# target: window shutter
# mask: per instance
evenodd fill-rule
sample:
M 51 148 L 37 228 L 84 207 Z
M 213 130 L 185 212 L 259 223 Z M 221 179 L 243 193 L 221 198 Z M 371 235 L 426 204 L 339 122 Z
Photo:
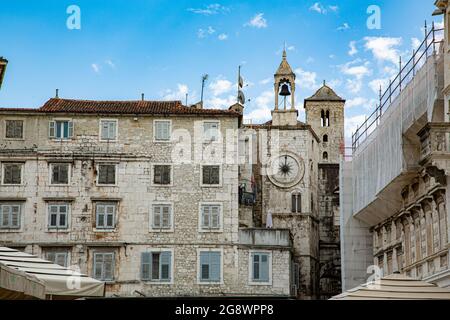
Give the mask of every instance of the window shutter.
M 55 121 L 50 121 L 49 124 L 49 138 L 55 138 L 56 136 L 56 125 Z
M 214 184 L 219 184 L 220 182 L 220 167 L 218 166 L 213 166 L 211 175 L 212 179 L 211 183 Z
M 141 276 L 142 280 L 150 280 L 151 259 L 151 253 L 147 252 L 143 252 L 141 255 Z
M 5 206 L 0 206 L 0 226 L 3 227 L 8 227 L 9 225 L 9 206 L 3 205 Z
M 172 280 L 170 279 L 171 275 L 171 269 L 170 271 L 171 263 L 171 252 L 169 251 L 164 251 L 166 252 L 161 252 L 160 258 L 161 270 L 160 274 L 161 278 L 161 280 Z
M 157 228 L 157 229 L 161 228 L 161 206 L 154 206 L 153 209 L 153 228 Z
M 11 227 L 18 228 L 20 227 L 20 206 L 12 206 L 10 210 L 11 210 Z
M 114 256 L 112 253 L 108 253 L 104 255 L 104 279 L 107 280 L 113 280 L 114 278 L 113 274 Z
M 108 138 L 108 122 L 104 121 L 102 121 L 101 126 L 101 139 L 103 140 L 107 140 Z
M 291 208 L 292 213 L 298 212 L 296 210 L 296 206 L 297 202 L 296 199 L 296 195 L 294 194 L 290 197 L 292 197 Z
M 295 212 L 301 213 L 301 196 L 299 193 L 297 196 L 297 202 L 296 209 L 297 211 Z
M 117 123 L 113 121 L 111 123 L 110 121 L 109 134 L 109 138 L 113 140 L 117 139 L 116 138 L 116 127 Z
M 102 278 L 103 260 L 103 254 L 97 253 L 95 254 L 94 255 L 94 278 L 97 279 L 101 280 Z
M 170 214 L 171 208 L 168 206 L 163 206 L 162 209 L 162 225 L 161 227 L 165 228 L 169 228 L 171 227 Z
M 155 184 L 159 184 L 162 183 L 161 176 L 161 166 L 155 165 L 154 168 L 154 182 Z
M 260 260 L 259 262 L 260 257 L 259 254 L 253 253 L 251 255 L 251 262 L 253 266 L 253 280 L 255 280 L 255 281 L 260 279 Z
M 261 254 L 260 257 L 260 280 L 264 282 L 268 282 L 269 280 L 269 258 L 267 254 Z
M 210 167 L 206 166 L 204 166 L 203 169 L 203 184 L 210 184 Z
M 209 228 L 210 226 L 210 207 L 208 206 L 202 206 L 202 228 Z
M 68 121 L 68 133 L 67 137 L 70 138 L 72 138 L 73 137 L 74 125 L 73 121 Z
M 170 170 L 171 170 L 170 166 L 163 166 L 163 173 L 164 171 L 163 182 L 165 184 L 170 184 Z
M 107 165 L 106 168 L 107 168 L 106 173 L 107 171 L 107 183 L 110 184 L 115 184 L 115 172 L 116 166 L 114 165 Z
M 210 209 L 211 213 L 211 218 L 210 225 L 211 223 L 211 228 L 219 228 L 220 226 L 219 218 L 220 214 L 220 207 L 216 206 L 212 206 Z
M 66 260 L 67 256 L 66 253 L 57 253 L 56 256 L 55 263 L 61 266 L 66 266 Z
M 221 256 L 220 252 L 210 252 L 210 280 L 213 281 L 217 281 L 217 282 L 221 280 L 220 277 L 221 260 Z
M 12 179 L 12 183 L 16 184 L 20 184 L 21 182 L 21 166 L 19 165 L 11 165 Z
M 97 204 L 96 208 L 97 214 L 97 225 L 96 223 L 97 228 L 104 227 L 105 225 L 105 206 L 101 204 Z
M 203 280 L 209 280 L 210 278 L 210 252 L 200 252 L 200 279 Z
M 99 173 L 98 182 L 101 184 L 106 184 L 107 180 L 107 170 L 106 166 L 102 165 L 99 165 L 98 168 L 98 175 Z
M 109 206 L 106 206 L 106 226 L 112 228 L 115 226 L 114 215 L 115 217 L 115 206 L 111 205 L 107 205 Z

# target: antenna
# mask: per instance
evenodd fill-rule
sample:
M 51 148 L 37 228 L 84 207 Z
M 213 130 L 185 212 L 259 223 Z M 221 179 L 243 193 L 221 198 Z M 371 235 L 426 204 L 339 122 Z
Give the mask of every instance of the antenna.
M 209 74 L 204 74 L 202 77 L 202 81 L 201 96 L 201 103 L 203 106 L 203 99 L 204 89 L 205 83 L 207 80 L 209 76 L 207 75 Z
M 187 108 L 188 104 L 188 93 L 186 93 L 185 98 L 185 105 Z

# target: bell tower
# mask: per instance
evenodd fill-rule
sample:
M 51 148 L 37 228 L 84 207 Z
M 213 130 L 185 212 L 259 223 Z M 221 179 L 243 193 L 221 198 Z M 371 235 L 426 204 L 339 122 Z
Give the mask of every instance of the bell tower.
M 274 76 L 274 86 L 275 104 L 274 109 L 272 112 L 272 125 L 277 126 L 290 126 L 297 125 L 298 112 L 295 107 L 295 74 L 292 70 L 287 60 L 286 50 L 284 48 L 281 63 Z

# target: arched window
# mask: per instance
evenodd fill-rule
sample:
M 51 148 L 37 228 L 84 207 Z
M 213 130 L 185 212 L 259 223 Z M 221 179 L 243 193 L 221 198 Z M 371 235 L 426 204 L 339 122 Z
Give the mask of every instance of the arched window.
M 326 126 L 325 113 L 325 111 L 323 110 L 321 110 L 321 126 L 324 127 Z
M 301 194 L 299 193 L 294 193 L 293 192 L 291 201 L 292 199 L 291 209 L 292 213 L 301 213 Z
M 328 153 L 327 152 L 323 152 L 323 160 L 326 161 L 328 160 Z
M 323 142 L 328 142 L 328 136 L 326 133 L 323 137 Z
M 325 114 L 325 126 L 328 127 L 330 126 L 330 113 L 328 109 Z

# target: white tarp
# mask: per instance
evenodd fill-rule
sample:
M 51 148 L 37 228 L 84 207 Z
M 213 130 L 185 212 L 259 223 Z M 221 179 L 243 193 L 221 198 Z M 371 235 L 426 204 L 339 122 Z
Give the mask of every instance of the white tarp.
M 407 160 L 404 156 L 402 135 L 419 119 L 425 114 L 430 121 L 435 101 L 438 96 L 438 89 L 443 67 L 441 56 L 431 55 L 426 62 L 402 91 L 392 102 L 386 112 L 382 116 L 379 124 L 356 149 L 353 155 L 353 188 L 354 192 L 353 201 L 353 213 L 357 213 L 375 200 L 378 193 L 382 190 L 394 179 L 405 171 Z
M 399 274 L 393 274 L 375 281 L 369 282 L 352 289 L 348 290 L 341 294 L 333 297 L 329 300 L 450 300 L 450 290 L 445 288 L 441 288 L 433 284 L 418 280 Z
M 26 286 L 31 284 L 34 281 L 36 288 L 40 283 L 43 288 L 43 293 L 32 294 L 30 295 L 41 299 L 52 296 L 77 297 L 100 297 L 104 296 L 104 283 L 88 276 L 39 258 L 37 256 L 4 247 L 0 247 L 0 266 L 1 270 L 0 287 L 0 299 L 1 297 L 1 288 L 18 292 L 26 290 Z M 7 280 L 11 278 L 10 273 L 24 276 L 20 283 L 18 282 L 16 287 L 12 286 Z M 23 279 L 29 278 L 28 282 Z

